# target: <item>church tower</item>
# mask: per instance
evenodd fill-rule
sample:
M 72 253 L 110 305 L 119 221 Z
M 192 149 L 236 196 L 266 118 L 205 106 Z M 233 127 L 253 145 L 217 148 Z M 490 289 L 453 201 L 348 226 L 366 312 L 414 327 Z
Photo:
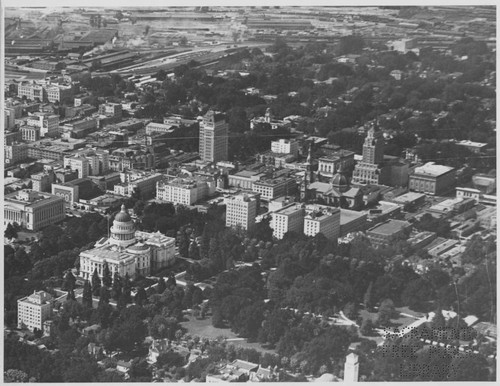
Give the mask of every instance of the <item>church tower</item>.
M 309 187 L 312 182 L 313 182 L 314 178 L 312 168 L 312 160 L 311 155 L 312 147 L 312 143 L 310 143 L 308 152 L 308 156 L 305 164 L 306 168 L 303 181 L 301 185 L 301 189 L 300 196 L 301 201 L 307 201 L 309 198 Z

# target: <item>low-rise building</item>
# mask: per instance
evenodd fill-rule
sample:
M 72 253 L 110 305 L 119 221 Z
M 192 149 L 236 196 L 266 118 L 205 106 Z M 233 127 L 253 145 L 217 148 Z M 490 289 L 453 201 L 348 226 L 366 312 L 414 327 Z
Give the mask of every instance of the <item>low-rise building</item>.
M 79 200 L 79 187 L 76 183 L 71 185 L 69 183 L 65 184 L 52 184 L 51 189 L 51 193 L 57 196 L 62 197 L 67 204 L 71 205 Z
M 42 331 L 43 329 L 44 322 L 48 320 L 52 317 L 53 299 L 51 295 L 44 291 L 34 291 L 34 293 L 18 300 L 17 302 L 18 306 L 18 315 L 17 322 L 18 328 L 27 328 L 33 331 L 35 328 Z
M 134 192 L 138 192 L 140 196 L 146 199 L 150 198 L 155 196 L 157 188 L 156 186 L 157 182 L 163 178 L 163 174 L 157 173 L 150 174 L 148 173 L 144 173 L 138 176 L 130 172 L 122 172 L 121 177 L 122 183 L 114 185 L 114 193 L 119 195 L 131 197 Z
M 484 151 L 488 144 L 486 143 L 475 142 L 468 140 L 464 140 L 456 142 L 456 145 L 462 146 L 466 148 L 472 152 L 478 154 Z
M 355 153 L 351 151 L 343 150 L 336 150 L 323 157 L 319 158 L 318 169 L 319 174 L 324 177 L 331 178 L 340 170 L 349 171 L 354 167 L 355 162 L 354 157 Z
M 342 237 L 355 232 L 362 231 L 365 229 L 367 222 L 367 213 L 364 213 L 347 209 L 340 209 L 340 236 Z
M 156 188 L 156 199 L 164 201 L 171 202 L 175 204 L 187 205 L 191 205 L 203 199 L 212 195 L 215 191 L 215 181 L 211 178 L 175 178 L 168 181 L 158 181 Z
M 33 174 L 31 177 L 33 185 L 32 188 L 34 191 L 43 192 L 51 192 L 51 186 L 54 181 L 56 176 L 52 170 L 48 170 L 39 173 Z
M 297 183 L 295 179 L 287 177 L 280 177 L 272 179 L 262 180 L 253 182 L 252 187 L 252 191 L 256 192 L 261 194 L 261 199 L 270 200 L 282 196 L 290 195 L 295 193 L 297 189 Z
M 454 187 L 455 181 L 455 170 L 454 168 L 442 165 L 437 165 L 433 162 L 429 162 L 422 166 L 415 168 L 414 172 L 409 179 L 409 190 L 432 195 L 440 195 L 445 193 Z
M 328 239 L 336 241 L 340 235 L 340 220 L 341 214 L 339 208 L 328 208 L 314 208 L 312 211 L 306 210 L 308 212 L 304 219 L 304 234 L 308 236 L 314 236 L 319 233 L 322 233 Z
M 58 222 L 63 220 L 65 216 L 65 207 L 63 198 L 47 193 L 42 193 L 26 189 L 5 195 L 4 200 L 4 225 L 15 222 L 29 230 L 37 231 L 44 227 Z
M 404 237 L 405 233 L 411 231 L 411 224 L 405 221 L 399 220 L 390 220 L 376 225 L 368 230 L 367 230 L 366 234 L 374 246 L 388 245 L 392 242 Z
M 151 122 L 151 123 L 147 124 L 146 127 L 146 135 L 150 135 L 154 133 L 160 133 L 164 134 L 167 133 L 171 133 L 175 130 L 175 126 L 169 124 L 165 124 Z
M 298 156 L 299 150 L 299 145 L 297 141 L 292 139 L 279 139 L 279 140 L 271 142 L 271 152 L 279 154 L 290 154 L 296 157 Z
M 257 181 L 266 176 L 267 174 L 254 171 L 243 170 L 234 174 L 228 175 L 228 180 L 229 186 L 235 187 L 247 190 L 251 190 L 254 182 Z
M 41 128 L 36 126 L 31 126 L 25 125 L 20 128 L 21 135 L 23 141 L 33 142 L 38 141 L 41 137 Z

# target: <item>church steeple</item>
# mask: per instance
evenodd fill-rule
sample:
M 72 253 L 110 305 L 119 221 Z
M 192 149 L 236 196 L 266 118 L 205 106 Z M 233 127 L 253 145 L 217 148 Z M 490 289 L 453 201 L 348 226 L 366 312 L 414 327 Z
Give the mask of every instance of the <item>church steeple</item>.
M 306 201 L 309 197 L 309 186 L 313 181 L 314 183 L 314 177 L 312 169 L 312 141 L 309 145 L 308 154 L 305 164 L 306 168 L 303 181 L 301 185 L 301 199 L 302 201 Z

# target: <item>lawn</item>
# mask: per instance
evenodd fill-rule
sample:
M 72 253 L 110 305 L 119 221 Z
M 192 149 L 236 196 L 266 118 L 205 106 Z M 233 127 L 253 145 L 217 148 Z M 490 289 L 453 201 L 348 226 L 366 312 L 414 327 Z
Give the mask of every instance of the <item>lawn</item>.
M 186 315 L 187 321 L 182 322 L 181 326 L 187 329 L 187 333 L 194 337 L 196 335 L 202 338 L 215 339 L 218 337 L 222 336 L 228 339 L 228 343 L 246 348 L 252 348 L 260 352 L 275 354 L 275 351 L 263 348 L 259 343 L 250 343 L 245 340 L 247 339 L 240 338 L 228 328 L 217 328 L 212 326 L 211 319 L 209 316 L 201 321 L 190 315 Z

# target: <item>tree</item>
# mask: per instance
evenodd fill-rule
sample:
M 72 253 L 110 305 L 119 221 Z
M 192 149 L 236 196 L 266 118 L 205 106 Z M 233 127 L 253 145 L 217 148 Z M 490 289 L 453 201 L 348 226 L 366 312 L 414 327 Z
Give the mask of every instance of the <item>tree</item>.
M 371 336 L 373 333 L 374 324 L 370 318 L 367 318 L 363 319 L 360 329 L 361 334 L 365 335 L 366 336 Z
M 68 291 L 73 291 L 75 287 L 76 279 L 73 274 L 71 270 L 67 270 L 67 271 L 64 278 L 62 288 L 60 289 Z
M 17 234 L 18 235 L 16 230 L 12 223 L 8 223 L 8 224 L 4 233 L 4 237 L 11 239 L 17 238 Z
M 384 300 L 383 300 L 379 308 L 378 313 L 378 324 L 385 326 L 388 324 L 395 313 L 395 309 L 393 301 L 390 299 L 386 299 Z
M 373 307 L 373 282 L 370 282 L 370 283 L 364 296 L 363 301 L 364 304 L 366 309 L 369 310 Z
M 90 226 L 87 233 L 88 237 L 88 239 L 92 241 L 97 240 L 103 235 L 102 231 L 100 228 L 98 223 L 97 222 L 93 222 Z
M 122 292 L 122 282 L 120 277 L 117 271 L 116 270 L 113 276 L 113 281 L 111 291 L 111 298 L 118 301 L 121 296 Z
M 469 353 L 465 354 L 458 354 L 451 362 L 447 381 L 487 381 L 489 373 L 488 364 L 485 358 L 480 354 L 472 354 Z
M 175 287 L 176 287 L 176 281 L 175 276 L 172 271 L 167 280 L 166 284 L 167 288 L 171 289 Z
M 179 232 L 179 241 L 178 246 L 179 254 L 184 257 L 188 257 L 189 253 L 189 249 L 190 239 L 189 234 L 187 234 L 187 229 L 183 227 Z
M 135 303 L 140 306 L 142 306 L 145 302 L 147 299 L 147 294 L 144 288 L 142 287 L 140 287 L 137 291 L 135 298 Z
M 441 329 L 445 328 L 446 324 L 446 321 L 443 315 L 441 307 L 440 306 L 435 310 L 435 314 L 431 322 L 431 325 L 433 329 Z
M 93 308 L 92 293 L 92 289 L 89 281 L 85 280 L 83 289 L 82 300 L 83 305 L 89 308 Z
M 92 276 L 92 287 L 93 295 L 95 296 L 99 296 L 101 287 L 101 280 L 97 271 L 97 268 L 95 268 L 95 269 Z
M 188 254 L 189 258 L 195 260 L 199 260 L 200 258 L 200 254 L 198 245 L 195 240 L 190 244 Z
M 126 304 L 130 303 L 132 301 L 131 296 L 131 285 L 132 287 L 131 281 L 128 274 L 127 272 L 123 281 L 123 285 L 122 292 L 123 297 Z
M 362 37 L 354 35 L 350 35 L 348 36 L 344 36 L 340 38 L 338 50 L 338 54 L 340 55 L 353 54 L 360 53 L 363 48 L 365 43 Z
M 184 364 L 184 360 L 183 356 L 176 352 L 172 351 L 168 351 L 165 353 L 163 353 L 158 356 L 157 362 L 157 366 L 162 367 L 166 365 L 170 368 L 171 367 L 173 366 L 178 367 L 183 365 Z
M 99 299 L 99 306 L 100 306 L 104 304 L 109 304 L 110 297 L 110 293 L 108 288 L 106 287 L 102 287 L 100 288 Z
M 158 294 L 162 294 L 166 289 L 166 284 L 162 276 L 158 280 L 157 290 Z
M 4 381 L 7 382 L 23 383 L 28 382 L 29 378 L 28 374 L 23 371 L 15 369 L 9 369 L 4 372 Z
M 112 283 L 112 278 L 107 261 L 106 263 L 105 261 L 103 269 L 103 273 L 102 284 L 107 287 L 110 287 Z

